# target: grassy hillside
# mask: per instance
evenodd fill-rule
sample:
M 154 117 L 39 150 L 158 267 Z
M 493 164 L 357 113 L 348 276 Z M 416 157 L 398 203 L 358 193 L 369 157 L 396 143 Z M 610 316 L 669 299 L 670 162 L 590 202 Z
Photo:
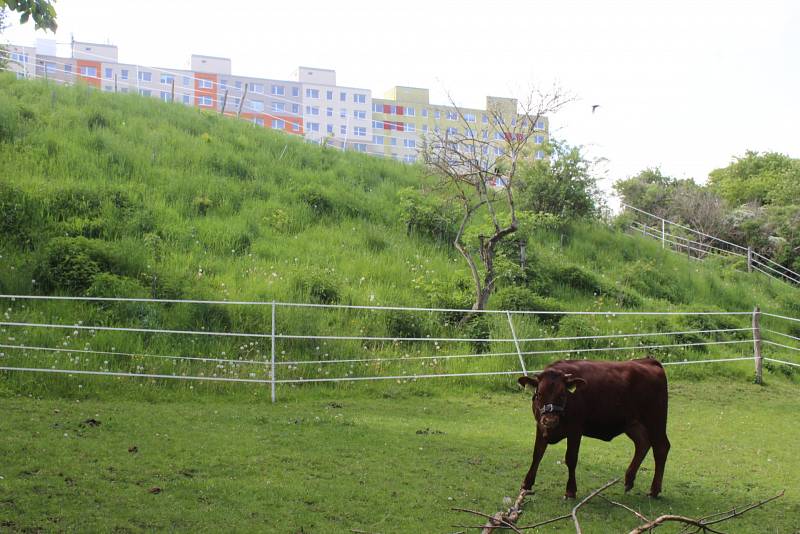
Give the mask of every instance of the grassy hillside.
M 0 292 L 7 294 L 45 294 L 459 307 L 470 305 L 470 282 L 465 266 L 449 244 L 435 208 L 427 205 L 419 191 L 430 181 L 421 168 L 316 146 L 242 122 L 138 96 L 101 93 L 84 87 L 59 87 L 1 76 L 0 84 Z M 755 306 L 800 317 L 800 292 L 712 259 L 702 265 L 662 250 L 657 243 L 625 235 L 603 224 L 575 222 L 569 225 L 532 225 L 520 233 L 529 240 L 528 264 L 522 269 L 510 249 L 501 260 L 502 279 L 490 305 L 499 309 L 603 310 L 750 310 Z M 158 328 L 267 332 L 270 324 L 269 309 L 220 306 L 2 302 L 6 320 Z M 279 332 L 382 335 L 396 337 L 508 335 L 505 317 L 479 318 L 459 326 L 453 316 L 281 310 Z M 71 332 L 8 327 L 2 333 L 19 344 L 100 350 L 264 359 L 267 346 L 226 340 L 83 331 Z M 520 321 L 519 336 L 684 330 L 745 326 L 749 318 L 591 318 L 554 316 Z M 16 365 L 54 366 L 69 361 L 72 368 L 181 373 L 202 364 L 126 357 L 47 354 L 9 349 L 4 357 Z M 361 355 L 399 355 L 432 351 L 428 343 L 330 343 L 285 340 L 280 351 L 296 358 Z M 479 361 L 435 361 L 402 369 L 443 372 L 508 368 L 508 362 L 490 358 Z M 29 391 L 46 386 L 55 392 L 75 394 L 74 381 L 6 374 L 9 389 Z M 659 351 L 662 358 L 749 354 L 747 345 L 679 352 Z M 264 366 L 236 364 L 219 372 L 238 377 L 264 377 Z M 465 343 L 434 350 L 459 353 L 485 350 Z M 366 365 L 337 368 L 338 373 L 367 374 L 375 370 Z M 311 368 L 284 367 L 282 377 L 300 377 Z M 578 342 L 577 347 L 614 346 L 611 340 Z M 575 348 L 576 343 L 550 342 L 544 348 Z M 511 344 L 492 343 L 492 350 L 513 351 Z M 387 363 L 382 372 L 401 372 L 400 368 Z M 670 342 L 665 336 L 649 342 Z

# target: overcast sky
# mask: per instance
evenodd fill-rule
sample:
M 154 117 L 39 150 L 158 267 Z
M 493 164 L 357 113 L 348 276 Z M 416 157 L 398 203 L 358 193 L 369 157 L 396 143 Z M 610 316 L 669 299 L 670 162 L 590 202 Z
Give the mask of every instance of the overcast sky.
M 747 149 L 779 151 L 800 158 L 800 2 L 763 0 L 577 1 L 466 1 L 408 0 L 401 2 L 306 0 L 293 2 L 168 0 L 58 0 L 58 42 L 68 43 L 70 39 L 117 44 L 121 61 L 164 67 L 186 67 L 191 52 L 233 58 L 233 73 L 286 79 L 300 65 L 337 69 L 338 84 L 369 88 L 379 97 L 393 85 L 429 87 L 433 103 L 445 103 L 448 91 L 460 106 L 484 107 L 486 95 L 523 97 L 534 86 L 548 88 L 555 83 L 576 96 L 576 102 L 551 119 L 552 134 L 573 144 L 584 145 L 591 156 L 608 158 L 603 188 L 646 167 L 659 167 L 667 174 L 704 181 L 710 170 L 724 166 Z M 13 15 L 3 39 L 20 44 L 32 43 L 44 33 L 34 32 L 32 24 L 19 27 Z M 601 106 L 592 114 L 593 103 Z

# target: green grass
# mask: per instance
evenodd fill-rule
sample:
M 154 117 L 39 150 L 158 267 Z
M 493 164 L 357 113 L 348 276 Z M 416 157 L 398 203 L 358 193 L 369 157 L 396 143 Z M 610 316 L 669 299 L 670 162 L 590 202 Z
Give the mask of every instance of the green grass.
M 306 389 L 275 404 L 228 400 L 222 395 L 200 395 L 193 399 L 165 397 L 157 401 L 9 397 L 0 400 L 4 416 L 0 421 L 0 529 L 16 532 L 55 531 L 135 532 L 139 531 L 322 532 L 454 532 L 453 524 L 479 524 L 479 520 L 449 510 L 457 506 L 493 513 L 502 507 L 503 496 L 514 496 L 528 466 L 534 432 L 529 397 L 520 393 L 419 393 L 403 390 L 381 396 Z M 619 484 L 606 494 L 650 516 L 667 513 L 701 516 L 767 497 L 785 488 L 786 497 L 720 527 L 726 532 L 792 532 L 800 515 L 800 470 L 794 445 L 800 441 L 800 399 L 794 386 L 770 376 L 765 387 L 713 378 L 701 382 L 671 381 L 669 435 L 673 445 L 667 465 L 663 498 L 654 501 L 645 496 L 652 473 L 652 455 L 647 456 L 633 492 L 625 496 Z M 633 451 L 624 435 L 610 443 L 584 439 L 577 474 L 579 497 L 623 473 Z M 527 524 L 565 513 L 573 504 L 562 500 L 566 477 L 563 442 L 547 450 L 533 497 L 520 524 Z M 579 514 L 587 532 L 626 532 L 636 524 L 630 514 L 596 499 Z M 546 532 L 573 532 L 571 525 L 564 523 L 541 529 Z M 88 419 L 101 421 L 95 428 L 82 423 Z

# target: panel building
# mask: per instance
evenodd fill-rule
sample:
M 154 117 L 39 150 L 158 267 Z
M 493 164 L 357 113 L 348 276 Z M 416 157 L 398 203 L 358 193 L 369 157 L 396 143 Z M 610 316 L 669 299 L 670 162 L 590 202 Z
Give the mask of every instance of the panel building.
M 448 136 L 461 139 L 478 139 L 486 157 L 493 158 L 502 154 L 504 135 L 495 122 L 503 119 L 513 124 L 519 119 L 517 100 L 508 98 L 487 97 L 485 109 L 456 108 L 449 104 L 430 104 L 429 89 L 395 86 L 381 98 L 374 98 L 370 89 L 338 85 L 335 70 L 300 66 L 293 81 L 232 74 L 232 59 L 202 55 L 192 55 L 189 70 L 119 63 L 117 46 L 107 44 L 72 42 L 70 57 L 57 57 L 55 42 L 39 39 L 35 47 L 12 45 L 6 47 L 7 66 L 21 78 L 40 78 L 62 83 L 82 82 L 103 91 L 132 93 L 240 117 L 260 126 L 302 136 L 308 141 L 412 163 L 418 160 L 419 152 L 432 136 Z M 544 116 L 535 125 L 534 142 L 540 145 L 546 141 L 549 124 Z M 546 157 L 538 146 L 534 152 L 536 159 Z

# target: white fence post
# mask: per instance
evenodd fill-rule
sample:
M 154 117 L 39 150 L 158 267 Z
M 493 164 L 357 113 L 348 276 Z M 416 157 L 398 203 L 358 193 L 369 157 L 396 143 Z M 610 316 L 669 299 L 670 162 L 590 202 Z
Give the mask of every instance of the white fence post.
M 755 383 L 760 385 L 762 382 L 762 367 L 763 363 L 762 352 L 762 345 L 760 325 L 760 308 L 756 306 L 753 313 L 752 323 L 753 329 L 754 352 L 755 368 Z
M 523 374 L 523 375 L 527 376 L 527 372 L 524 361 L 514 327 L 511 315 L 509 311 L 505 311 L 507 316 L 510 328 L 520 362 Z
M 276 401 L 276 376 L 275 353 L 276 315 L 276 305 L 274 300 L 271 307 L 271 369 L 270 373 L 271 385 L 271 399 L 274 404 Z
M 663 218 L 661 221 L 662 245 L 662 249 L 665 249 L 665 221 Z
M 752 266 L 753 254 L 752 247 L 748 247 L 747 252 L 747 269 L 750 274 L 753 270 Z

